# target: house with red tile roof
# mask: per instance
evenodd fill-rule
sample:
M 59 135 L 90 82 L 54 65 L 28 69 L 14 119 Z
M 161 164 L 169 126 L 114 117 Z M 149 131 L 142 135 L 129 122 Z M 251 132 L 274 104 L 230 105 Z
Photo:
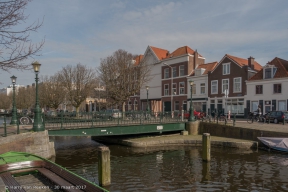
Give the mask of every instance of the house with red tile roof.
M 197 50 L 194 50 L 187 46 L 183 46 L 168 54 L 166 58 L 162 60 L 162 93 L 163 111 L 169 112 L 174 111 L 179 112 L 183 110 L 185 111 L 188 110 L 187 100 L 187 96 L 189 92 L 189 87 L 187 82 L 187 78 L 191 75 L 197 66 L 204 64 L 205 60 L 203 56 L 199 54 Z
M 219 113 L 217 114 L 229 112 L 235 114 L 240 117 L 246 116 L 247 112 L 245 101 L 245 96 L 247 93 L 246 85 L 246 81 L 262 69 L 262 66 L 252 57 L 245 59 L 230 55 L 227 53 L 215 67 L 214 69 L 208 72 L 208 98 L 209 96 L 208 102 L 209 104 L 208 109 L 208 113 L 212 114 L 217 111 Z
M 188 96 L 187 101 L 190 102 L 191 100 L 191 87 L 189 87 L 190 83 L 190 81 L 193 81 L 192 92 L 192 101 L 193 109 L 197 111 L 208 112 L 207 110 L 208 94 L 208 84 L 209 86 L 208 77 L 208 72 L 213 70 L 216 66 L 219 63 L 215 61 L 216 62 L 207 63 L 198 65 L 194 71 L 190 75 L 187 79 L 188 91 L 187 98 Z M 189 103 L 188 106 L 190 106 Z
M 149 107 L 152 112 L 173 111 L 179 111 L 183 109 L 187 110 L 187 77 L 194 71 L 195 67 L 199 65 L 204 63 L 205 58 L 196 51 L 187 46 L 180 47 L 171 53 L 168 50 L 152 46 L 148 46 L 143 56 L 139 57 L 139 59 L 142 63 L 150 66 L 150 80 L 140 91 L 140 96 L 130 97 L 127 103 L 127 110 L 147 110 L 147 98 L 149 102 Z M 148 89 L 145 89 L 147 85 Z
M 270 111 L 277 110 L 284 111 L 288 111 L 288 61 L 277 57 L 276 57 L 271 61 L 269 62 L 260 70 L 246 82 L 247 88 L 247 93 L 246 97 L 247 105 L 247 109 L 250 111 L 255 111 L 258 105 L 261 105 L 262 111 L 264 114 Z

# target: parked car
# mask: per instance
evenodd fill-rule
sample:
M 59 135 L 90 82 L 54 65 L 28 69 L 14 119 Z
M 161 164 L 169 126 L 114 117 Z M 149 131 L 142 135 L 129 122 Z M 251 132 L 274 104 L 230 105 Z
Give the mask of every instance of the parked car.
M 106 109 L 108 110 L 104 110 L 97 113 L 95 115 L 96 118 L 105 119 L 121 118 L 122 118 L 122 112 L 118 109 Z
M 58 117 L 62 117 L 61 116 L 65 117 L 69 117 L 70 115 L 69 111 L 67 110 L 59 110 L 57 114 Z
M 57 116 L 57 112 L 52 110 L 49 111 L 48 110 L 45 114 L 45 117 L 56 117 Z
M 288 122 L 288 111 L 273 111 L 266 113 L 264 116 L 267 122 L 270 121 L 268 122 L 273 122 L 277 124 L 277 123 L 282 122 L 283 122 L 283 118 L 285 118 L 285 122 Z

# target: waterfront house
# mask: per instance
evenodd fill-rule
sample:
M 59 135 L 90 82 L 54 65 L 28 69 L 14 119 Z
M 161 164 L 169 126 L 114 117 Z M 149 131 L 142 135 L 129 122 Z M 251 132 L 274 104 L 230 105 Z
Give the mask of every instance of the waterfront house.
M 255 111 L 258 105 L 261 105 L 262 111 L 264 114 L 272 110 L 288 111 L 288 61 L 280 58 L 275 57 L 272 61 L 268 62 L 260 71 L 253 76 L 246 82 L 247 86 L 247 102 L 247 107 L 248 111 Z
M 194 71 L 192 73 L 187 79 L 187 86 L 188 84 L 187 91 L 188 91 L 187 98 L 188 107 L 187 110 L 189 110 L 189 103 L 191 99 L 191 92 L 190 88 L 189 81 L 193 81 L 192 91 L 192 95 L 193 107 L 196 111 L 202 111 L 207 113 L 208 112 L 207 108 L 208 96 L 208 84 L 209 86 L 208 77 L 208 72 L 213 70 L 216 66 L 219 63 L 215 61 L 210 63 L 202 64 L 198 65 Z
M 187 83 L 187 79 L 195 69 L 197 65 L 198 66 L 205 62 L 205 58 L 196 51 L 187 46 L 183 46 L 168 54 L 166 58 L 162 60 L 162 93 L 163 111 L 175 111 L 188 110 L 187 105 L 187 95 L 189 87 Z
M 221 60 L 215 67 L 215 68 L 208 73 L 208 99 L 209 107 L 208 109 L 209 113 L 213 112 L 218 111 L 218 113 L 223 113 L 230 112 L 240 117 L 244 117 L 249 109 L 244 109 L 246 108 L 245 101 L 245 96 L 247 93 L 246 85 L 246 81 L 255 74 L 262 69 L 262 66 L 251 57 L 245 59 L 226 54 Z M 227 97 L 228 98 L 224 97 L 226 92 Z

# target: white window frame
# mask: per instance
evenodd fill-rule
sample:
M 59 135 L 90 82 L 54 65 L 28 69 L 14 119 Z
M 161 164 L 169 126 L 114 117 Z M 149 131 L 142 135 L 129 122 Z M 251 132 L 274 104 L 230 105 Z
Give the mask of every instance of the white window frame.
M 184 65 L 180 65 L 179 68 L 179 76 L 185 76 L 185 69 Z M 182 71 L 183 74 L 181 74 Z
M 175 91 L 175 95 L 177 95 L 177 83 L 173 83 L 172 86 L 172 92 L 173 96 Z M 174 87 L 175 84 L 175 89 Z
M 192 87 L 192 94 L 195 95 L 196 95 L 197 91 L 196 93 L 196 84 L 193 84 Z
M 277 70 L 277 69 L 278 68 L 273 65 L 267 65 L 269 66 L 265 66 L 263 69 L 263 79 L 271 79 L 274 78 L 275 74 Z M 272 70 L 270 72 L 270 77 L 268 78 L 266 76 L 266 70 L 268 69 Z
M 204 83 L 200 83 L 200 94 L 205 94 L 206 90 L 205 92 L 206 84 Z M 202 87 L 204 91 L 203 93 L 202 91 Z
M 138 109 L 138 103 L 136 99 L 134 101 L 134 111 L 137 111 Z
M 225 90 L 228 89 L 229 91 L 229 79 L 222 79 L 222 93 L 225 93 Z M 224 89 L 224 81 L 227 81 L 227 88 L 225 87 Z M 226 85 L 226 84 L 225 83 L 225 85 Z
M 229 75 L 230 73 L 230 63 L 223 63 L 222 66 L 222 74 L 225 75 Z
M 237 93 L 242 92 L 242 77 L 237 77 L 233 79 L 233 93 Z M 236 83 L 239 83 L 239 89 L 241 90 L 236 90 Z M 235 82 L 236 79 L 240 79 L 240 81 L 239 82 Z
M 185 94 L 185 82 L 179 82 L 179 95 L 181 95 Z M 181 87 L 181 84 L 183 84 L 183 87 Z M 181 90 L 182 90 L 182 91 L 181 92 Z
M 286 105 L 287 107 L 286 100 L 278 100 L 277 104 L 278 106 L 277 105 L 278 108 L 277 109 L 282 111 L 286 111 L 287 110 L 286 107 L 287 109 Z M 284 103 L 284 108 L 282 109 L 280 108 L 280 104 L 281 102 Z
M 169 72 L 170 72 L 169 68 L 165 68 L 164 71 L 164 79 L 168 79 L 170 75 Z
M 283 90 L 282 83 L 274 83 L 273 86 L 273 94 L 282 94 Z M 280 90 L 282 91 L 278 92 L 275 92 L 275 85 L 280 85 Z
M 164 96 L 166 96 L 170 95 L 169 92 L 169 84 L 165 84 L 164 85 Z M 168 89 L 166 89 L 166 85 L 168 86 Z
M 177 77 L 177 68 L 176 67 L 172 67 L 172 75 L 173 77 Z
M 212 80 L 211 83 L 211 94 L 218 94 L 218 80 Z M 216 83 L 216 85 L 215 84 L 214 86 L 216 86 L 216 90 L 217 91 L 213 92 L 213 87 L 213 83 Z

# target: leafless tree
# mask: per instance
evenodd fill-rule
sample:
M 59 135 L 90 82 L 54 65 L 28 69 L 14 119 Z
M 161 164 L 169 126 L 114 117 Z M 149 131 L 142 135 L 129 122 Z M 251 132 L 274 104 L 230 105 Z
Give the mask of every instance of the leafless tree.
M 16 108 L 19 109 L 28 109 L 33 107 L 35 103 L 35 86 L 30 86 L 26 87 L 21 87 L 17 89 L 16 94 Z
M 8 110 L 12 105 L 12 97 L 7 96 L 7 94 L 5 93 L 0 93 L 0 109 L 4 109 Z
M 37 55 L 41 49 L 44 44 L 44 40 L 37 44 L 33 44 L 30 38 L 30 32 L 36 32 L 41 26 L 43 22 L 38 21 L 31 24 L 26 25 L 26 21 L 29 17 L 24 14 L 26 7 L 31 0 L 1 0 L 0 5 L 0 69 L 4 71 L 8 71 L 13 68 L 18 69 L 27 69 L 31 68 L 31 64 L 26 64 L 23 62 L 27 59 Z
M 49 77 L 47 76 L 41 78 L 41 84 L 39 84 L 39 91 L 40 105 L 43 107 L 47 107 L 57 109 L 61 103 L 63 103 L 65 99 L 66 95 L 62 85 L 63 85 L 60 80 L 60 76 L 59 74 L 55 74 L 55 75 Z
M 95 71 L 79 63 L 75 66 L 68 65 L 68 66 L 62 68 L 62 69 L 59 73 L 60 80 L 64 89 L 64 90 L 67 94 L 67 99 L 70 104 L 76 108 L 76 112 L 79 112 L 79 108 L 81 104 L 85 101 L 87 97 L 89 97 L 94 90 L 96 80 L 96 76 Z
M 151 68 L 143 61 L 136 65 L 133 59 L 136 57 L 124 50 L 120 49 L 115 51 L 112 55 L 105 58 L 106 59 L 101 59 L 100 65 L 98 69 L 100 79 L 106 87 L 107 96 L 108 96 L 110 100 L 115 102 L 110 104 L 117 104 L 122 105 L 122 111 L 125 112 L 125 102 L 129 97 L 139 93 L 141 88 L 150 80 L 150 76 L 149 76 Z

